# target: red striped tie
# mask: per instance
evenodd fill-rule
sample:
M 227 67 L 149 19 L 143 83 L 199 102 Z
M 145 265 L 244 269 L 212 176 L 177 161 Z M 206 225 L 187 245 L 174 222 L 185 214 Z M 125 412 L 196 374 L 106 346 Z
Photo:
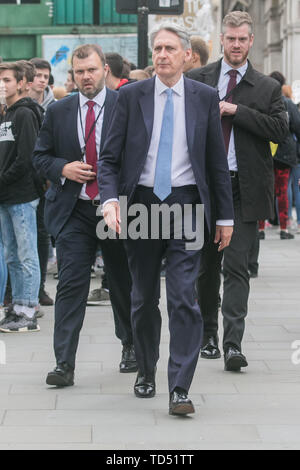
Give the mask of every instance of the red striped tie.
M 86 118 L 85 134 L 86 146 L 86 163 L 93 167 L 93 172 L 97 173 L 97 160 L 96 137 L 95 115 L 94 108 L 95 102 L 89 100 L 87 103 L 89 109 L 88 110 Z M 96 179 L 88 182 L 86 186 L 86 193 L 92 201 L 98 195 L 99 191 L 98 189 L 97 178 Z

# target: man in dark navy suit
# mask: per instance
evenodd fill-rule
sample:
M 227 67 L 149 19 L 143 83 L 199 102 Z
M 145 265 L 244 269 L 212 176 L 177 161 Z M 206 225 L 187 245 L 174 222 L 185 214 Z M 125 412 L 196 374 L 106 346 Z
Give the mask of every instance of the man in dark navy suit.
M 196 223 L 196 208 L 201 202 L 204 206 L 206 225 L 210 228 L 210 187 L 215 194 L 217 210 L 217 225 L 215 241 L 221 250 L 229 244 L 232 232 L 233 210 L 230 178 L 221 129 L 218 95 L 214 89 L 183 77 L 184 64 L 191 56 L 191 47 L 188 34 L 180 26 L 164 24 L 151 34 L 151 39 L 156 77 L 121 88 L 105 145 L 98 164 L 100 193 L 105 221 L 111 229 L 122 234 L 126 227 L 121 228 L 119 196 L 127 196 L 129 205 L 140 202 L 150 213 L 154 206 L 161 207 L 162 202 L 169 207 L 175 204 L 184 211 L 184 204 L 192 207 L 192 223 Z M 195 412 L 188 393 L 197 363 L 202 337 L 202 320 L 195 289 L 201 257 L 201 248 L 187 249 L 185 237 L 176 238 L 172 220 L 170 237 L 127 239 L 126 246 L 133 283 L 132 296 L 132 318 L 134 341 L 139 371 L 134 389 L 136 397 L 149 398 L 155 395 L 155 374 L 159 353 L 161 318 L 159 309 L 160 285 L 160 269 L 162 257 L 166 256 L 166 281 L 170 336 L 170 355 L 168 371 L 170 397 L 169 414 L 187 414 Z
M 73 385 L 74 379 L 75 357 L 79 339 L 79 334 L 83 323 L 90 282 L 90 273 L 99 240 L 96 234 L 96 226 L 100 219 L 96 214 L 100 204 L 96 174 L 97 160 L 104 143 L 111 115 L 118 95 L 105 87 L 105 79 L 107 68 L 104 54 L 98 45 L 84 45 L 75 49 L 72 59 L 75 81 L 80 93 L 66 98 L 49 107 L 34 153 L 34 164 L 37 170 L 52 183 L 46 195 L 45 216 L 45 224 L 49 233 L 55 238 L 59 278 L 55 307 L 55 319 L 54 346 L 57 363 L 56 369 L 48 374 L 46 382 L 50 385 L 63 386 Z M 107 275 L 115 321 L 116 333 L 123 343 L 123 354 L 120 368 L 120 372 L 131 372 L 137 370 L 133 344 L 130 316 L 130 301 L 131 281 L 125 249 L 121 240 L 100 241 Z

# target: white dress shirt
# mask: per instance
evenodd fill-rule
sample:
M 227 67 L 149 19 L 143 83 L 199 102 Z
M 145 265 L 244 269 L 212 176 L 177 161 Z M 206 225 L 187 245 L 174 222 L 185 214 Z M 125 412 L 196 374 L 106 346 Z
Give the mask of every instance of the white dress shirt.
M 227 89 L 230 77 L 228 73 L 233 68 L 226 63 L 224 59 L 222 60 L 221 71 L 220 76 L 218 84 L 218 91 L 220 100 L 224 99 L 227 93 Z M 233 128 L 232 128 L 229 145 L 228 152 L 228 163 L 230 171 L 238 171 L 236 155 L 235 149 L 234 134 Z M 241 81 L 247 70 L 248 66 L 248 60 L 245 65 L 237 69 L 237 85 Z
M 99 113 L 105 102 L 106 96 L 106 88 L 104 87 L 98 95 L 91 100 L 79 92 L 79 105 L 77 121 L 77 129 L 78 137 L 82 153 L 85 147 L 85 131 L 86 119 L 88 108 L 87 101 L 95 101 L 94 110 L 96 120 Z M 100 148 L 103 123 L 104 111 L 104 107 L 98 120 L 96 124 L 96 142 L 97 158 L 99 159 Z M 90 200 L 90 197 L 86 193 L 86 183 L 82 187 L 79 197 L 79 199 Z M 66 179 L 65 177 L 61 177 L 61 184 L 63 185 Z M 86 155 L 84 154 L 82 160 L 86 164 Z M 94 198 L 99 201 L 99 194 Z
M 185 110 L 185 99 L 184 80 L 182 76 L 172 89 L 173 90 L 174 118 L 173 150 L 172 152 L 171 183 L 172 187 L 176 187 L 188 185 L 196 185 L 194 174 L 192 168 L 187 144 Z M 165 91 L 169 88 L 156 76 L 155 80 L 154 101 L 154 115 L 152 136 L 148 153 L 145 165 L 138 184 L 149 187 L 154 187 L 155 172 L 162 124 L 164 110 L 167 98 Z

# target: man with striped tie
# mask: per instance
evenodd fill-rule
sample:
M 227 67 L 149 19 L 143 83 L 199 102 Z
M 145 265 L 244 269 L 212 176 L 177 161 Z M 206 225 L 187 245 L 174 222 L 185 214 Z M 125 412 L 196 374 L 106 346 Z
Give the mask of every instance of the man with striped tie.
M 107 68 L 104 55 L 100 46 L 93 44 L 86 44 L 77 47 L 72 54 L 72 65 L 75 79 L 79 92 L 55 103 L 49 107 L 35 148 L 33 161 L 36 168 L 45 178 L 51 181 L 51 185 L 46 194 L 45 215 L 45 224 L 49 233 L 55 238 L 59 279 L 55 304 L 54 348 L 57 364 L 54 370 L 48 373 L 46 381 L 48 385 L 61 386 L 70 386 L 74 384 L 75 359 L 81 330 L 85 314 L 90 282 L 90 270 L 94 261 L 99 240 L 95 231 L 100 218 L 96 210 L 100 207 L 99 192 L 96 176 L 98 156 L 104 143 L 111 116 L 118 94 L 104 87 Z M 123 355 L 119 372 L 136 372 L 137 368 L 134 354 L 130 314 L 130 301 L 131 281 L 125 249 L 121 240 L 108 240 L 100 240 L 101 249 L 105 264 L 115 322 L 116 334 L 127 353 L 125 364 Z
M 229 173 L 222 134 L 217 92 L 213 89 L 183 77 L 184 64 L 191 56 L 191 46 L 188 33 L 179 26 L 163 24 L 151 33 L 151 40 L 156 77 L 121 88 L 105 145 L 98 164 L 98 179 L 105 220 L 109 227 L 122 235 L 125 231 L 120 216 L 119 196 L 127 196 L 129 206 L 137 203 L 147 208 L 149 216 L 148 224 L 150 233 L 154 223 L 151 214 L 154 207 L 175 205 L 183 209 L 186 204 L 192 208 L 192 221 L 195 225 L 197 205 L 204 204 L 205 226 L 210 227 L 209 183 L 215 191 L 218 209 L 216 240 L 221 250 L 229 244 L 232 232 L 233 212 Z M 170 218 L 170 236 L 165 238 L 160 232 L 159 237 L 128 237 L 125 243 L 133 282 L 131 311 L 134 341 L 138 365 L 138 373 L 134 389 L 135 395 L 140 398 L 152 398 L 156 393 L 155 375 L 158 358 L 161 327 L 161 317 L 159 308 L 160 286 L 160 267 L 162 258 L 166 256 L 166 283 L 170 336 L 170 354 L 168 372 L 170 398 L 169 414 L 183 415 L 195 412 L 188 394 L 197 363 L 202 337 L 202 321 L 200 309 L 196 299 L 195 286 L 201 259 L 201 247 L 187 250 L 185 233 L 179 238 L 175 236 L 175 216 Z M 159 228 L 162 233 L 165 227 L 162 220 Z
M 283 141 L 288 129 L 285 109 L 281 97 L 281 89 L 275 81 L 254 69 L 248 58 L 254 40 L 252 19 L 247 12 L 233 11 L 224 17 L 221 41 L 225 56 L 219 61 L 188 72 L 188 77 L 218 89 L 223 133 L 231 178 L 234 207 L 234 231 L 230 247 L 224 251 L 223 269 L 224 277 L 224 289 L 222 307 L 224 329 L 223 342 L 225 371 L 237 372 L 249 364 L 242 350 L 242 343 L 248 306 L 248 298 L 250 289 L 248 267 L 249 254 L 255 242 L 257 230 L 257 221 L 272 218 L 274 203 L 273 159 L 271 155 L 269 141 L 278 142 Z M 221 355 L 218 344 L 218 299 L 220 284 L 220 273 L 223 254 L 218 252 L 212 238 L 204 249 L 204 260 L 200 273 L 198 284 L 199 299 L 204 321 L 204 336 L 201 357 L 208 359 L 217 359 Z

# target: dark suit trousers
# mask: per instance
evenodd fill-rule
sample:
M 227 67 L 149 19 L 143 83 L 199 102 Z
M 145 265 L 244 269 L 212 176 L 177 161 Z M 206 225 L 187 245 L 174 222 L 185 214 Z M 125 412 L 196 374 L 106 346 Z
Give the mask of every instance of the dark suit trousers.
M 215 235 L 215 227 L 212 227 L 212 230 L 208 240 L 205 244 L 203 250 L 200 269 L 197 284 L 198 300 L 203 319 L 204 325 L 203 345 L 207 344 L 208 338 L 212 336 L 217 336 L 218 332 L 218 312 L 219 296 L 221 281 L 221 264 L 223 256 L 223 252 L 218 252 L 218 246 L 214 243 Z
M 170 342 L 170 354 L 168 368 L 169 391 L 173 391 L 175 387 L 181 387 L 188 391 L 192 380 L 197 363 L 202 339 L 202 319 L 199 306 L 196 298 L 195 283 L 199 271 L 200 259 L 200 250 L 187 251 L 185 246 L 186 240 L 182 239 L 172 239 L 172 234 L 170 240 L 128 239 L 125 244 L 128 255 L 129 267 L 132 277 L 133 284 L 132 293 L 132 322 L 135 348 L 139 369 L 143 373 L 152 372 L 156 366 L 159 356 L 159 348 L 161 329 L 161 316 L 159 308 L 160 288 L 160 271 L 162 258 L 166 257 L 166 277 L 167 307 L 169 318 Z M 199 195 L 195 187 L 174 188 L 172 193 L 163 203 L 170 205 L 175 203 L 184 204 L 195 204 L 199 202 Z M 133 202 L 143 204 L 150 210 L 151 205 L 161 203 L 154 194 L 152 188 L 138 187 Z
M 248 268 L 251 273 L 258 273 L 259 265 L 258 258 L 259 260 L 260 243 L 259 236 L 258 223 L 257 225 L 257 229 L 256 238 L 252 247 L 249 254 L 249 259 Z
M 89 292 L 91 267 L 94 261 L 97 247 L 99 240 L 96 234 L 96 226 L 100 219 L 96 214 L 96 207 L 84 201 L 78 200 L 71 216 L 56 239 L 56 248 L 59 278 L 55 306 L 54 348 L 57 362 L 67 362 L 71 367 L 75 368 L 75 358 L 79 340 L 79 336 L 85 314 L 87 297 Z M 122 241 L 108 239 L 100 242 L 102 252 L 105 265 L 115 322 L 116 336 L 125 344 L 132 344 L 132 337 L 130 313 L 130 302 L 131 282 L 126 253 Z
M 238 179 L 233 177 L 232 184 L 234 207 L 234 231 L 230 245 L 224 251 L 223 260 L 224 283 L 222 309 L 224 330 L 223 343 L 223 348 L 225 352 L 230 346 L 234 346 L 240 350 L 245 328 L 245 318 L 247 314 L 249 291 L 250 291 L 248 265 L 250 253 L 256 238 L 257 222 L 243 222 L 241 212 L 241 203 Z M 210 244 L 205 245 L 203 257 L 206 262 L 201 268 L 200 275 L 200 282 L 198 282 L 198 292 L 200 304 L 203 310 L 204 326 L 204 334 L 206 337 L 210 335 L 217 335 L 218 327 L 218 311 L 216 307 L 218 298 L 218 294 L 220 283 L 220 267 L 221 269 L 220 257 L 217 252 L 217 247 L 211 238 Z M 206 270 L 205 274 L 206 284 L 201 279 L 202 273 Z M 212 283 L 209 290 L 204 290 L 209 281 Z M 207 292 L 211 297 L 205 301 Z

